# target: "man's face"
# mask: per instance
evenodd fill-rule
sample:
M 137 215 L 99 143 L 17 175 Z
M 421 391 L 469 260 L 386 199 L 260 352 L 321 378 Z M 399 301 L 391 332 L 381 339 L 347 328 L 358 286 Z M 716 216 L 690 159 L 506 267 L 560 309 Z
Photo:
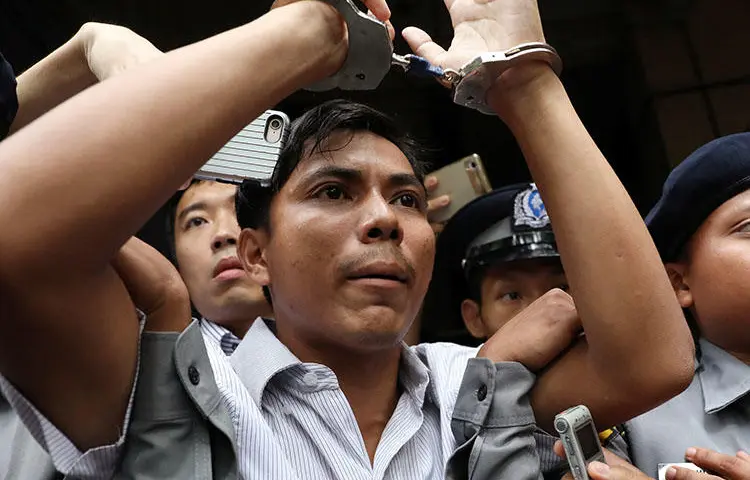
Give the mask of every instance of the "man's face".
M 557 288 L 567 291 L 568 287 L 566 277 L 559 259 L 533 259 L 504 263 L 491 268 L 486 273 L 481 283 L 481 306 L 472 300 L 466 300 L 462 306 L 462 314 L 467 327 L 473 335 L 479 338 L 488 338 L 519 313 L 550 290 Z
M 300 344 L 339 348 L 360 352 L 394 347 L 400 342 L 418 312 L 431 277 L 434 255 L 434 235 L 427 221 L 425 191 L 404 154 L 393 143 L 371 133 L 336 132 L 330 139 L 325 153 L 314 153 L 301 161 L 271 205 L 270 231 L 260 243 L 260 251 L 271 288 L 279 338 L 289 346 L 292 338 Z
M 691 309 L 703 336 L 714 343 L 734 353 L 750 353 L 750 296 L 747 291 L 750 284 L 750 191 L 746 191 L 726 202 L 713 212 L 695 233 L 688 246 L 686 259 L 683 263 L 683 287 L 676 290 L 681 306 Z
M 233 325 L 237 322 L 252 322 L 257 316 L 269 314 L 270 308 L 263 296 L 260 286 L 252 282 L 238 260 L 236 249 L 240 230 L 236 219 L 235 206 L 235 186 L 222 183 L 203 181 L 188 188 L 178 203 L 175 221 L 175 249 L 180 272 L 187 286 L 193 303 L 202 315 L 231 329 L 246 330 L 240 325 Z

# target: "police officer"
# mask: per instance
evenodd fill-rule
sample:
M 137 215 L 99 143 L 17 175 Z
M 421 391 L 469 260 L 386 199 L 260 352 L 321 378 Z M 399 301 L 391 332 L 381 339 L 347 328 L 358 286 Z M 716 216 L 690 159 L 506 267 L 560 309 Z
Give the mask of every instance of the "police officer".
M 552 288 L 568 289 L 547 212 L 534 184 L 524 183 L 508 186 L 494 191 L 471 202 L 454 215 L 446 225 L 438 240 L 435 269 L 430 296 L 442 318 L 450 317 L 449 327 L 453 332 L 462 328 L 461 321 L 474 339 L 488 338 L 518 312 Z M 483 305 L 481 295 L 489 289 L 505 300 L 497 305 Z
M 685 391 L 666 403 L 626 424 L 632 457 L 636 466 L 649 475 L 655 476 L 659 463 L 683 463 L 688 448 L 700 447 L 731 455 L 750 448 L 750 327 L 748 284 L 750 280 L 750 133 L 742 133 L 717 139 L 700 148 L 674 169 L 665 183 L 662 196 L 647 218 L 646 222 L 667 269 L 678 300 L 697 339 L 696 371 L 693 381 Z
M 553 289 L 567 291 L 568 287 L 549 217 L 538 190 L 533 183 L 520 183 L 504 187 L 476 199 L 457 212 L 446 225 L 438 239 L 434 274 L 425 308 L 427 318 L 443 319 L 440 328 L 446 328 L 454 338 L 476 342 L 490 337 L 520 313 Z M 545 478 L 561 478 L 565 465 L 551 450 L 556 438 L 539 429 L 535 436 Z M 624 443 L 617 430 L 611 429 L 600 434 L 604 445 L 626 458 Z

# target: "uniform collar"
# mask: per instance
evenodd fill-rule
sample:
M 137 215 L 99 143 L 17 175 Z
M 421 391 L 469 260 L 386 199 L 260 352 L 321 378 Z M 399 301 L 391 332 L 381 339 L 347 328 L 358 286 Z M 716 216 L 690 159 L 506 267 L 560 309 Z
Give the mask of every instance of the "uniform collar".
M 750 367 L 723 349 L 701 337 L 700 342 L 701 356 L 697 374 L 702 387 L 705 413 L 712 414 L 721 411 L 746 395 L 750 392 Z

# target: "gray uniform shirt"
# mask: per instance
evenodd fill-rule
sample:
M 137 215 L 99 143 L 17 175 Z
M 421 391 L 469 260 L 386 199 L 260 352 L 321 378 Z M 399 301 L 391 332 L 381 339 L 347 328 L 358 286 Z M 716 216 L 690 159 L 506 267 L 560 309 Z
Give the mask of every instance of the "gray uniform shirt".
M 690 447 L 702 447 L 733 455 L 740 449 L 750 450 L 750 367 L 719 347 L 701 338 L 700 343 L 702 355 L 696 369 L 696 374 L 690 386 L 681 394 L 653 410 L 635 418 L 625 425 L 632 459 L 637 467 L 655 478 L 658 463 L 683 462 L 686 449 Z

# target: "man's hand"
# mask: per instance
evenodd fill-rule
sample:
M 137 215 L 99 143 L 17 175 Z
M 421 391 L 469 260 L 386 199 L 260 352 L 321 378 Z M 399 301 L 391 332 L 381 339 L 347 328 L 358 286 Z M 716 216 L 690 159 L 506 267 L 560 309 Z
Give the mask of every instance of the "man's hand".
M 127 28 L 119 26 L 91 22 L 83 25 L 79 33 L 81 37 L 85 56 L 90 70 L 100 82 L 135 66 L 161 57 L 163 53 L 150 42 Z
M 437 212 L 446 207 L 450 204 L 451 199 L 449 195 L 443 195 L 429 200 L 427 208 L 428 218 L 434 213 Z M 439 185 L 439 180 L 433 176 L 428 176 L 425 180 L 424 185 L 429 197 Z M 431 221 L 430 224 L 432 227 L 435 234 L 439 234 L 443 229 L 445 225 L 444 223 Z
M 588 466 L 587 471 L 591 480 L 652 480 L 647 475 L 615 454 L 603 447 L 603 452 L 607 463 L 595 462 L 591 462 Z M 555 454 L 562 458 L 566 458 L 563 446 L 561 442 L 557 441 L 553 447 Z M 572 473 L 567 473 L 562 480 L 573 480 Z
M 182 331 L 188 324 L 191 318 L 191 311 L 188 291 L 181 277 L 174 266 L 156 250 L 134 236 L 123 246 L 112 261 L 112 265 L 127 289 L 135 306 L 147 316 L 146 329 L 150 331 Z
M 442 67 L 458 70 L 475 57 L 481 54 L 492 51 L 503 51 L 523 43 L 545 41 L 536 0 L 513 0 L 493 1 L 471 0 L 445 0 L 445 4 L 449 11 L 454 29 L 454 37 L 450 47 L 447 51 L 442 47 L 433 42 L 427 33 L 416 27 L 409 27 L 403 31 L 403 37 L 415 53 Z
M 17 91 L 19 103 L 19 110 L 9 132 L 14 133 L 65 101 L 100 81 L 111 77 L 128 69 L 164 55 L 148 41 L 126 28 L 118 26 L 90 22 L 83 25 L 71 39 L 19 76 Z
M 494 362 L 508 361 L 519 362 L 532 372 L 539 372 L 570 346 L 580 331 L 581 325 L 573 300 L 568 294 L 558 289 L 553 289 L 538 299 L 500 328 L 481 348 L 477 356 L 488 358 Z
M 712 450 L 700 448 L 689 448 L 686 453 L 686 459 L 705 470 L 715 473 L 717 475 L 711 475 L 687 470 L 680 468 L 671 468 L 667 471 L 666 478 L 669 480 L 750 480 L 750 455 L 743 451 L 739 452 L 734 456 L 719 453 Z

